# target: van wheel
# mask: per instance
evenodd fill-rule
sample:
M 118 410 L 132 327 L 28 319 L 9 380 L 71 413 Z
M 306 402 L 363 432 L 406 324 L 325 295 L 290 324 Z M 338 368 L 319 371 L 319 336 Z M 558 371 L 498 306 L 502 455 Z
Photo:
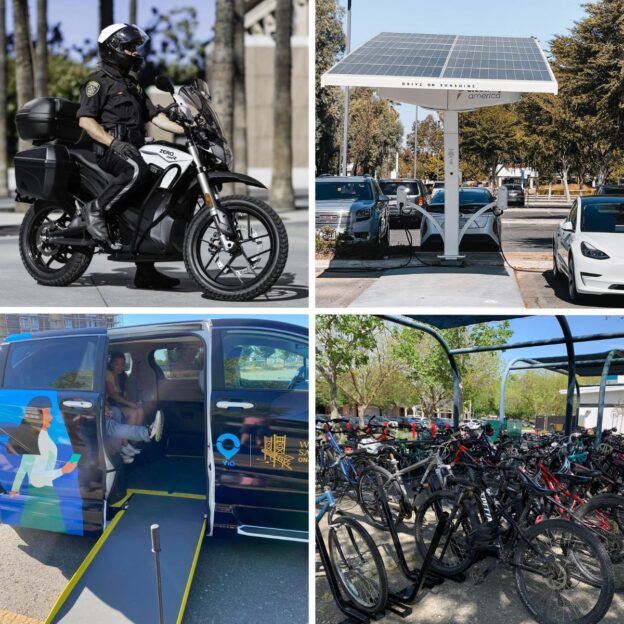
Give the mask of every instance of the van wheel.
M 84 274 L 92 259 L 92 251 L 84 248 L 75 248 L 70 245 L 60 245 L 46 244 L 42 237 L 51 232 L 68 227 L 75 214 L 75 207 L 65 204 L 48 201 L 36 201 L 28 210 L 22 222 L 19 234 L 19 243 L 20 255 L 24 266 L 30 275 L 40 284 L 48 286 L 65 286 L 71 284 Z

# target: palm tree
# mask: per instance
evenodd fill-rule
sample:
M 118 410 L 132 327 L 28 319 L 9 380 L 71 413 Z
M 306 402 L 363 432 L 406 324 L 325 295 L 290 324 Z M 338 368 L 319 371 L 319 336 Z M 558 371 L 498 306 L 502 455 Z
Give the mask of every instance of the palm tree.
M 48 91 L 48 71 L 47 67 L 48 59 L 47 36 L 47 0 L 37 0 L 37 44 L 35 50 L 35 93 L 37 97 L 43 97 L 47 95 Z
M 4 197 L 8 195 L 7 180 L 7 121 L 6 117 L 7 113 L 7 103 L 6 99 L 7 87 L 7 68 L 6 45 L 6 4 L 5 0 L 0 0 L 0 197 Z
M 99 6 L 100 24 L 100 31 L 107 26 L 112 24 L 114 21 L 113 0 L 100 0 Z
M 233 133 L 233 108 L 234 44 L 233 39 L 234 5 L 232 0 L 217 0 L 216 7 L 215 32 L 212 71 L 212 96 L 215 108 L 221 120 L 226 139 L 231 142 Z
M 134 24 L 136 25 L 137 21 L 137 0 L 130 0 L 129 17 L 129 23 Z
M 275 210 L 289 210 L 294 208 L 294 192 L 292 182 L 292 111 L 291 78 L 292 61 L 291 40 L 293 13 L 292 0 L 277 0 L 276 9 L 275 56 L 273 152 L 271 195 L 270 201 Z
M 234 0 L 233 47 L 233 59 L 234 63 L 233 82 L 233 150 L 235 157 L 236 171 L 246 174 L 247 168 L 247 110 L 246 99 L 245 48 L 244 44 L 245 32 L 244 20 L 245 16 L 245 0 Z M 247 193 L 246 185 L 236 183 L 234 193 Z
M 28 3 L 22 0 L 13 0 L 14 38 L 15 55 L 17 100 L 18 110 L 27 102 L 34 98 L 33 66 L 32 61 L 30 36 Z M 29 143 L 20 139 L 18 147 L 20 151 L 29 147 Z

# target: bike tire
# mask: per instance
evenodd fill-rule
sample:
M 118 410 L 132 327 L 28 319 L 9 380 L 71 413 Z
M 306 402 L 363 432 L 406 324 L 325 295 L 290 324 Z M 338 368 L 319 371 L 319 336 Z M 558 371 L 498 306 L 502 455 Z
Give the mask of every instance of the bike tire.
M 332 520 L 328 533 L 329 557 L 336 577 L 342 589 L 353 603 L 360 609 L 371 615 L 377 614 L 384 610 L 388 597 L 388 584 L 386 570 L 380 553 L 372 538 L 361 524 L 354 519 L 347 516 L 341 516 Z M 353 569 L 358 564 L 358 570 Z
M 609 556 L 614 569 L 615 591 L 620 592 L 624 590 L 624 497 L 612 494 L 602 494 L 592 498 L 578 509 L 577 514 L 582 523 L 593 531 L 601 541 Z M 610 525 L 607 530 L 603 525 L 604 520 Z
M 463 509 L 459 510 L 457 517 L 460 521 L 456 528 L 461 528 L 463 535 L 453 536 L 455 521 L 448 523 L 437 548 L 431 561 L 431 569 L 442 576 L 451 577 L 464 573 L 475 561 L 477 555 L 470 545 L 468 536 L 483 519 L 477 515 L 482 512 L 479 500 L 475 499 L 478 505 L 478 509 L 473 518 Z M 416 513 L 414 526 L 416 546 L 423 559 L 428 551 L 431 539 L 436 528 L 432 518 L 428 518 L 428 513 L 432 510 L 437 524 L 443 511 L 450 512 L 458 497 L 458 491 L 440 490 L 429 495 L 419 507 Z M 443 547 L 448 539 L 449 545 L 443 555 L 444 559 L 440 559 Z M 452 554 L 457 560 L 454 564 L 451 559 Z
M 401 484 L 392 479 L 391 473 L 382 467 L 373 465 L 363 471 L 357 482 L 357 498 L 359 505 L 367 520 L 373 527 L 385 530 L 389 530 L 386 519 L 382 512 L 378 488 L 383 487 L 391 509 L 393 513 L 393 519 L 396 527 L 407 515 L 407 495 Z
M 614 582 L 613 569 L 608 554 L 596 536 L 587 528 L 564 519 L 551 519 L 530 527 L 519 541 L 514 553 L 515 579 L 519 597 L 533 618 L 540 624 L 594 624 L 602 620 L 611 605 L 614 593 Z M 526 567 L 539 565 L 533 548 L 543 552 L 545 546 L 546 552 L 542 574 L 538 570 L 529 576 Z M 579 571 L 577 562 L 580 557 L 592 564 L 592 578 L 587 578 L 583 571 Z M 567 617 L 563 614 L 567 596 L 573 617 Z M 561 557 L 550 544 L 561 543 Z M 578 576 L 589 589 L 579 589 Z M 557 532 L 567 536 L 558 540 L 553 539 Z M 554 603 L 552 616 L 548 606 Z M 596 594 L 594 599 L 589 593 L 590 589 Z M 569 591 L 568 596 L 563 595 L 563 591 Z
M 210 223 L 214 218 L 206 208 L 199 210 L 194 216 L 186 233 L 183 246 L 183 253 L 186 269 L 196 285 L 209 297 L 216 300 L 231 301 L 250 301 L 265 293 L 272 287 L 282 274 L 288 257 L 288 236 L 284 225 L 278 214 L 266 203 L 256 198 L 242 195 L 231 195 L 220 199 L 220 209 L 225 212 L 234 211 L 238 206 L 254 214 L 263 224 L 269 233 L 273 243 L 272 254 L 259 280 L 254 280 L 246 287 L 239 288 L 220 286 L 206 276 L 199 248 L 202 238 Z
M 69 206 L 65 206 L 58 202 L 44 201 L 36 201 L 27 211 L 19 230 L 19 251 L 22 262 L 27 271 L 39 284 L 47 286 L 66 286 L 74 282 L 82 276 L 89 266 L 92 259 L 93 252 L 89 249 L 83 248 L 71 248 L 71 246 L 60 246 L 58 251 L 66 250 L 71 251 L 71 256 L 61 269 L 51 270 L 37 261 L 37 246 L 41 243 L 38 239 L 38 232 L 43 218 L 55 210 L 60 210 L 72 215 L 75 208 Z

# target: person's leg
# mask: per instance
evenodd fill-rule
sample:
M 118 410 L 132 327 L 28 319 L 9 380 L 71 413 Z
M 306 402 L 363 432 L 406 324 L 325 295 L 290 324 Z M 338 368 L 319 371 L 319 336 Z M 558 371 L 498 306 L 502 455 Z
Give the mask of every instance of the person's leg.
M 150 437 L 148 427 L 117 423 L 117 422 L 110 420 L 107 429 L 110 436 L 116 439 L 120 440 L 150 442 Z
M 87 203 L 85 207 L 87 223 L 87 229 L 96 240 L 106 241 L 108 237 L 104 217 L 104 213 L 119 207 L 126 195 L 142 183 L 148 175 L 148 166 L 142 158 L 132 159 L 124 159 L 108 148 L 97 164 L 104 170 L 115 177 L 105 188 L 97 199 Z

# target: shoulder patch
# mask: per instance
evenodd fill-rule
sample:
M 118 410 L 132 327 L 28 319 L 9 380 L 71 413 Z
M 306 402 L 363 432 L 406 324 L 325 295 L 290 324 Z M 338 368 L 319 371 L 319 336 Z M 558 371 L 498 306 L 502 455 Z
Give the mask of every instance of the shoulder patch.
M 92 97 L 99 91 L 100 87 L 100 83 L 96 81 L 92 80 L 91 80 L 87 82 L 86 87 L 86 94 L 88 97 Z

